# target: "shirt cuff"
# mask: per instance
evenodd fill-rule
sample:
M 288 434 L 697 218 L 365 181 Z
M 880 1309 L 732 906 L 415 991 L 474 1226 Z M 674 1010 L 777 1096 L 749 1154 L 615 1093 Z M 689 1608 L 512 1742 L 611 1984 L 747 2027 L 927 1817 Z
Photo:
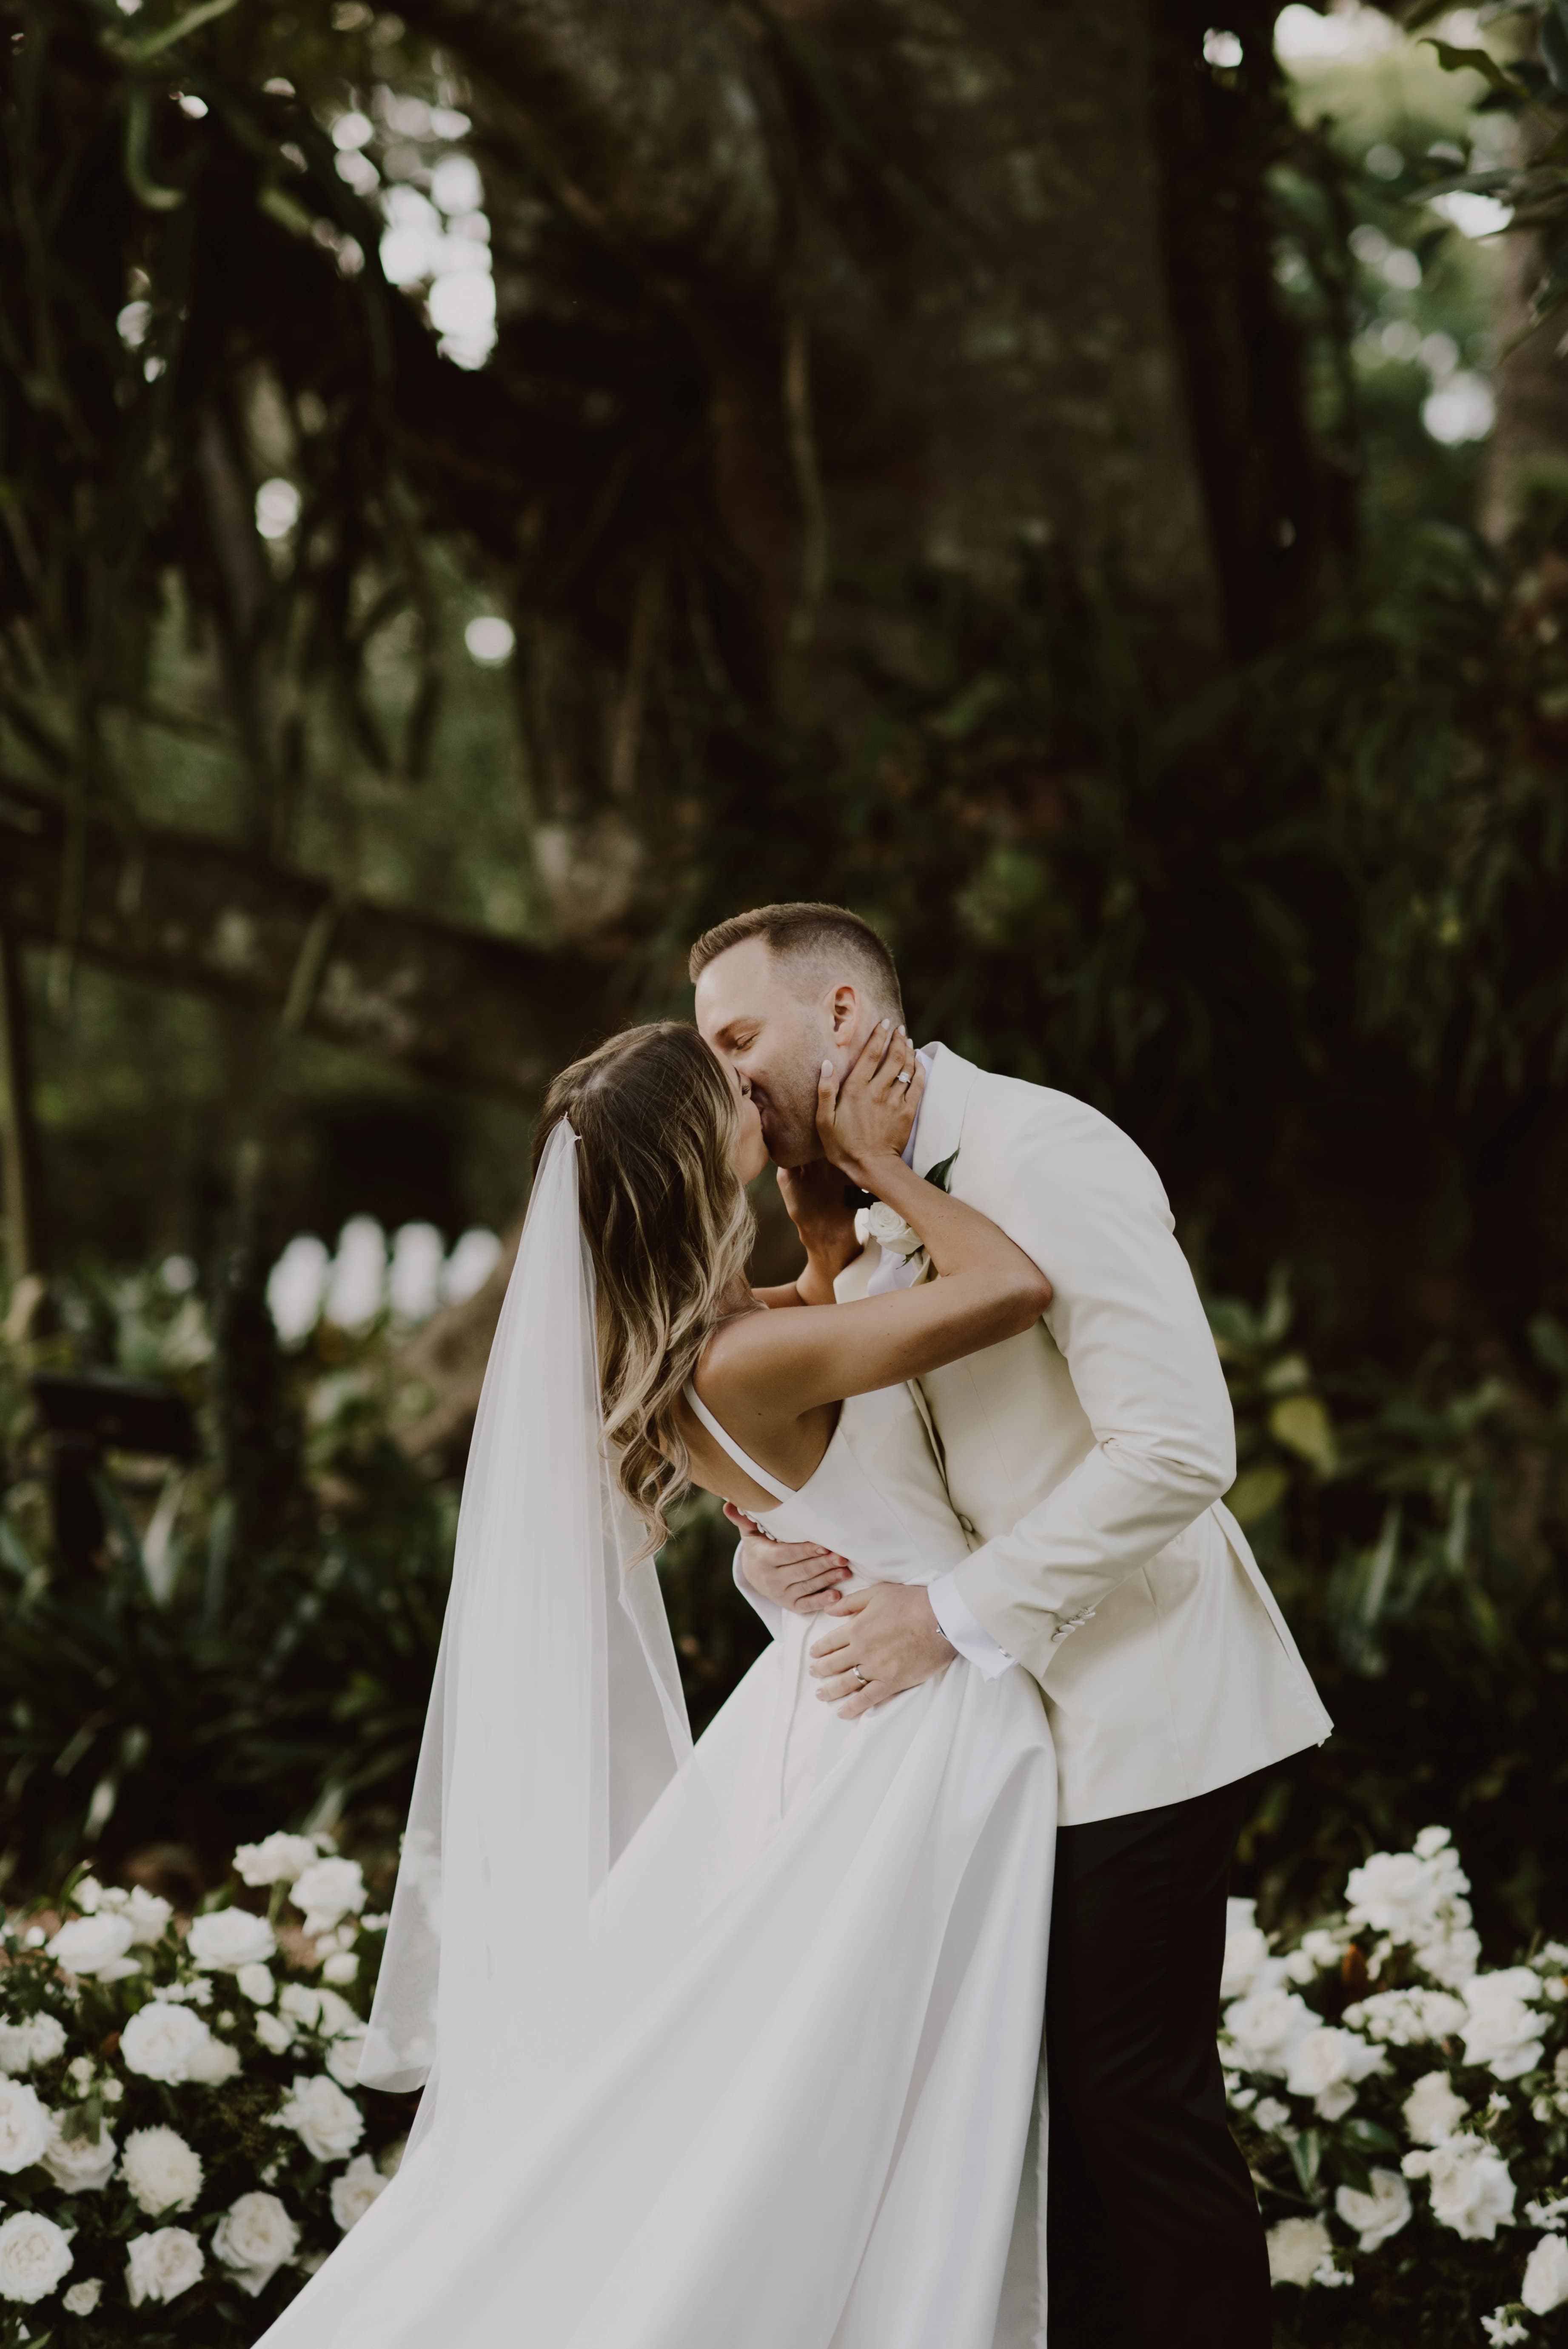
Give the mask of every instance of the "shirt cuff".
M 764 1598 L 750 1583 L 745 1573 L 741 1563 L 742 1545 L 738 1544 L 732 1565 L 733 1578 L 738 1590 L 761 1619 L 774 1639 L 780 1638 L 783 1627 L 784 1611 L 778 1604 Z
M 927 1587 L 927 1594 L 938 1626 L 952 1646 L 988 1680 L 997 1678 L 1015 1662 L 980 1622 L 956 1586 L 955 1572 L 947 1572 Z M 736 1573 L 739 1580 L 738 1552 Z

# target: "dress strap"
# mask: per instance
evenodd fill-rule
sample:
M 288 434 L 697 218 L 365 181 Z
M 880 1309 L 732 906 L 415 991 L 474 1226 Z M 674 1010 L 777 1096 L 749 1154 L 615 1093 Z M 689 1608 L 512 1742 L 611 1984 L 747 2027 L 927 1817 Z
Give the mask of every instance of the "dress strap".
M 792 1496 L 794 1489 L 781 1484 L 778 1478 L 760 1467 L 723 1427 L 696 1393 L 694 1381 L 687 1381 L 684 1389 L 684 1397 L 702 1424 L 731 1459 L 757 1484 L 780 1501 Z

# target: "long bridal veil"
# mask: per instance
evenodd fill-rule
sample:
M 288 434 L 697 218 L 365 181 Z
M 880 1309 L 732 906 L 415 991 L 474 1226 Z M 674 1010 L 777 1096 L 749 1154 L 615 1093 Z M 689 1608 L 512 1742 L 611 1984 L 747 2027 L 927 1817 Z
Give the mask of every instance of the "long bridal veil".
M 420 2137 L 443 2109 L 492 2104 L 496 2088 L 543 2092 L 565 2058 L 562 2026 L 589 1977 L 594 1912 L 612 1865 L 692 1750 L 676 1658 L 652 1559 L 634 1567 L 642 1530 L 614 1481 L 603 1441 L 592 1268 L 579 1223 L 577 1137 L 562 1119 L 543 1152 L 483 1385 L 461 1504 L 453 1578 L 380 1976 L 358 2075 L 365 2085 L 404 2091 L 429 2081 L 416 2131 Z

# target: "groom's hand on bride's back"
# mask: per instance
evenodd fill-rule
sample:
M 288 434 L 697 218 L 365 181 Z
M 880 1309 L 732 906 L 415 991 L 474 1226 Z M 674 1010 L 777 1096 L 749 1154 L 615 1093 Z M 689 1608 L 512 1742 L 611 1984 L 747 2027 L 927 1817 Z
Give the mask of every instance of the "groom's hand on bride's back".
M 816 1545 L 775 1542 L 733 1503 L 725 1503 L 725 1515 L 743 1536 L 738 1561 L 745 1578 L 762 1599 L 787 1609 L 806 1615 L 827 1610 L 841 1587 L 852 1571 L 846 1559 Z

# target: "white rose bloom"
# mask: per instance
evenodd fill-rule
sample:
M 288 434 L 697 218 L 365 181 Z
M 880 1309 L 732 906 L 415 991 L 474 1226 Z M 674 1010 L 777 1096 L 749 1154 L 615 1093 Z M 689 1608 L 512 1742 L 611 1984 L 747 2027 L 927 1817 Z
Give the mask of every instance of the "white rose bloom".
M 327 2035 L 360 2033 L 365 2029 L 360 2017 L 347 2001 L 332 1988 L 323 1988 L 317 1994 L 319 2002 L 319 2020 L 317 2027 Z
M 1274 2097 L 1263 2097 L 1256 2104 L 1253 2117 L 1258 2127 L 1266 2132 L 1272 2133 L 1284 2129 L 1291 2121 L 1290 2108 Z
M 1477 1975 L 1465 1988 L 1468 2013 L 1462 2034 L 1467 2063 L 1490 2068 L 1498 2079 L 1515 2079 L 1541 2063 L 1546 2019 L 1525 2001 L 1541 1996 L 1540 1980 L 1529 1967 L 1516 1967 Z
M 1542 2236 L 1534 2246 L 1526 2265 L 1520 2292 L 1520 2299 L 1533 2314 L 1543 2315 L 1568 2302 L 1568 2240 L 1555 2233 Z
M 97 2309 L 102 2293 L 102 2279 L 91 2278 L 80 2282 L 69 2287 L 62 2296 L 62 2306 L 67 2313 L 73 2315 L 88 2315 Z
M 1431 2150 L 1407 2153 L 1401 2166 L 1406 2178 L 1425 2176 L 1429 2179 L 1433 2216 L 1465 2240 L 1494 2240 L 1498 2226 L 1512 2220 L 1516 2189 L 1505 2162 L 1493 2148 L 1477 2137 L 1463 2135 L 1448 2137 Z
M 56 2060 L 66 2046 L 66 2033 L 57 2017 L 44 2012 L 26 2018 L 12 2020 L 0 2016 L 0 2074 L 15 2075 Z
M 134 2131 L 126 2139 L 120 2163 L 121 2174 L 132 2199 L 148 2216 L 191 2209 L 201 2190 L 204 2168 L 199 2154 L 174 2130 L 162 2125 Z
M 1449 1992 L 1412 1986 L 1372 1994 L 1345 2009 L 1343 2022 L 1375 2040 L 1398 2045 L 1421 2044 L 1455 2035 L 1465 2024 L 1470 2012 L 1464 2001 Z
M 1414 1946 L 1425 1969 L 1444 1984 L 1459 1988 L 1474 1971 L 1480 1953 L 1467 1898 L 1469 1885 L 1447 1829 L 1433 1827 L 1421 1831 L 1411 1853 L 1377 1853 L 1347 1877 L 1347 1923 L 1387 1935 L 1393 1941 Z
M 1239 2068 L 1252 2072 L 1284 2074 L 1296 2041 L 1321 2027 L 1319 2019 L 1295 1992 L 1274 1987 L 1236 2001 L 1224 2013 L 1223 2026 Z
M 45 2298 L 57 2288 L 73 2262 L 68 2236 L 56 2222 L 38 2212 L 17 2210 L 0 2223 L 0 2300 L 30 2304 Z
M 389 2184 L 389 2178 L 380 2173 L 368 2154 L 362 2153 L 355 2157 L 331 2185 L 330 2202 L 333 2217 L 344 2233 L 351 2230 Z
M 191 2061 L 189 2077 L 191 2082 L 211 2087 L 221 2086 L 238 2074 L 242 2067 L 242 2060 L 238 2050 L 226 2041 L 211 2036 L 205 2046 L 196 2051 Z
M 1420 1947 L 1418 1952 L 1421 1964 L 1435 1980 L 1457 1990 L 1462 1990 L 1477 1971 L 1481 1952 L 1479 1936 L 1469 1925 L 1455 1927 Z
M 101 2128 L 96 2139 L 64 2136 L 60 2114 L 50 2114 L 51 2128 L 50 2143 L 43 2157 L 43 2165 L 53 2182 L 67 2192 L 98 2191 L 107 2186 L 113 2172 L 117 2156 L 116 2139 L 106 2128 Z
M 236 1971 L 240 1967 L 264 1962 L 275 1953 L 276 1944 L 273 1930 L 265 1919 L 234 1907 L 211 1911 L 193 1919 L 187 1939 L 187 1950 L 200 1966 L 219 1971 Z
M 323 1992 L 297 1982 L 287 1982 L 281 1989 L 278 1999 L 279 2011 L 296 2023 L 314 2030 L 319 2026 L 323 2003 Z
M 1433 2147 L 1455 2135 L 1470 2111 L 1464 2100 L 1454 2091 L 1449 2075 L 1442 2070 L 1426 2074 L 1414 2087 L 1402 2106 L 1406 2128 L 1416 2144 Z
M 1544 2230 L 1562 2230 L 1568 2223 L 1568 2197 L 1532 2202 L 1526 2204 L 1525 2217 L 1528 2223 Z
M 279 1883 L 290 1885 L 317 1859 L 316 1847 L 309 1837 L 275 1831 L 256 1844 L 239 1846 L 233 1855 L 233 1868 L 246 1885 L 257 1889 Z
M 274 1978 L 266 1963 L 251 1962 L 241 1965 L 236 1971 L 236 1986 L 241 1993 L 257 2006 L 269 2006 L 274 1998 L 276 1986 Z
M 0 2076 L 0 2173 L 15 2174 L 41 2160 L 50 2142 L 51 2123 L 48 2110 L 30 2085 Z
M 1347 1927 L 1313 1929 L 1302 1936 L 1299 1954 L 1310 1960 L 1315 1971 L 1324 1971 L 1338 1968 L 1353 1938 Z
M 292 2257 L 299 2241 L 299 2230 L 277 2196 L 253 2190 L 240 2197 L 221 2220 L 211 2240 L 213 2252 L 233 2273 L 241 2287 L 253 2296 L 260 2294 L 280 2266 Z
M 924 1245 L 915 1231 L 896 1210 L 882 1201 L 873 1201 L 870 1207 L 859 1212 L 866 1218 L 866 1235 L 877 1240 L 882 1248 L 906 1257 L 919 1252 Z
M 1268 2230 L 1267 2244 L 1271 2284 L 1289 2283 L 1305 2287 L 1315 2281 L 1318 2268 L 1331 2260 L 1333 2245 L 1326 2226 L 1316 2218 L 1292 2218 L 1280 2221 Z
M 354 2150 L 364 2132 L 364 2121 L 358 2107 L 335 2081 L 324 2074 L 295 2077 L 292 2094 L 275 2116 L 276 2125 L 293 2129 L 311 2154 L 321 2161 L 341 2160 Z
M 366 1896 L 361 1868 L 356 1862 L 336 1857 L 318 1858 L 295 1879 L 289 1898 L 304 1915 L 305 1932 L 312 1935 L 329 1930 L 346 1914 L 357 1915 L 363 1909 Z
M 213 2043 L 207 2023 L 188 2006 L 159 2000 L 143 2006 L 129 2019 L 121 2033 L 120 2054 L 128 2070 L 168 2085 L 179 2085 L 195 2077 L 194 2066 Z
M 1350 1871 L 1346 1880 L 1347 1917 L 1351 1924 L 1390 1934 L 1401 1942 L 1417 1942 L 1429 1936 L 1437 1927 L 1440 1895 L 1430 1868 L 1414 1852 L 1373 1854 L 1363 1865 Z
M 292 2044 L 296 2035 L 296 2025 L 289 2018 L 263 2011 L 255 2014 L 254 2024 L 258 2039 L 273 2054 L 283 2054 Z
M 1290 2047 L 1285 2083 L 1291 2094 L 1314 2097 L 1319 2116 L 1330 2120 L 1340 2118 L 1356 2102 L 1357 2084 L 1386 2065 L 1386 2054 L 1352 2032 L 1326 2025 L 1301 2036 Z
M 96 1878 L 89 1874 L 79 1879 L 72 1897 L 76 1905 L 83 1914 L 94 1914 L 105 1901 L 105 1889 Z
M 130 1928 L 133 1945 L 150 1946 L 160 1940 L 172 1916 L 172 1906 L 168 1900 L 139 1887 L 131 1889 L 122 1913 Z
M 133 1941 L 133 1929 L 128 1917 L 101 1909 L 98 1914 L 76 1919 L 64 1925 L 47 1944 L 48 1954 L 65 1970 L 77 1976 L 108 1982 L 139 1971 L 137 1962 L 126 1955 Z
M 356 1981 L 359 1971 L 359 1958 L 352 1951 L 339 1951 L 329 1956 L 322 1968 L 323 1980 L 329 1984 L 345 1985 Z
M 131 2237 L 127 2243 L 127 2284 L 131 2305 L 138 2306 L 148 2301 L 169 2303 L 199 2281 L 205 2266 L 199 2240 L 186 2229 L 170 2227 Z
M 356 2022 L 355 2030 L 335 2034 L 325 2054 L 325 2069 L 343 2087 L 351 2089 L 357 2085 L 362 2049 L 367 2033 L 365 2024 Z
M 1358 2233 L 1360 2251 L 1369 2253 L 1408 2224 L 1413 2207 L 1408 2189 L 1400 2174 L 1380 2167 L 1370 2170 L 1369 2190 L 1364 2191 L 1342 2186 L 1336 2195 L 1336 2209 L 1342 2221 Z
M 1237 1999 L 1253 1989 L 1260 1970 L 1269 1961 L 1268 1938 L 1255 1921 L 1255 1899 L 1231 1898 L 1227 1902 L 1226 1932 L 1220 1995 L 1222 2002 Z

